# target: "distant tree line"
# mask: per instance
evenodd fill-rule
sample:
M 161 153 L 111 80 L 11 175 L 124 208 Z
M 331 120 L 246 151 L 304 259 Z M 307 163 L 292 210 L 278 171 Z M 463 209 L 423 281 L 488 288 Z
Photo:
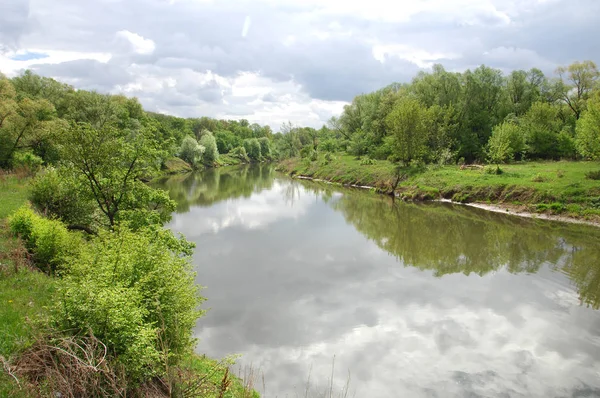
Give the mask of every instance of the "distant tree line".
M 281 133 L 273 135 L 278 154 L 283 157 L 303 156 L 316 158 L 316 152 L 330 152 L 343 151 L 358 157 L 365 156 L 375 159 L 386 159 L 407 164 L 415 161 L 429 163 L 484 162 L 506 162 L 514 160 L 547 159 L 600 159 L 600 108 L 599 71 L 593 62 L 585 61 L 558 68 L 554 77 L 547 77 L 540 69 L 516 70 L 505 76 L 500 70 L 485 66 L 459 73 L 446 71 L 442 65 L 434 65 L 430 72 L 421 72 L 408 84 L 395 83 L 372 93 L 358 95 L 350 104 L 345 106 L 341 115 L 330 119 L 327 125 L 318 130 L 284 125 Z
M 0 168 L 8 169 L 17 166 L 55 165 L 61 160 L 59 148 L 66 138 L 71 136 L 76 129 L 85 128 L 99 132 L 110 130 L 118 130 L 127 136 L 126 141 L 142 134 L 158 146 L 157 161 L 162 162 L 171 157 L 177 156 L 194 166 L 213 166 L 219 164 L 219 155 L 230 154 L 247 162 L 269 160 L 275 155 L 272 150 L 272 132 L 270 127 L 250 123 L 246 120 L 218 120 L 206 117 L 194 118 L 183 118 L 144 111 L 137 99 L 76 89 L 66 84 L 27 71 L 11 80 L 0 73 Z

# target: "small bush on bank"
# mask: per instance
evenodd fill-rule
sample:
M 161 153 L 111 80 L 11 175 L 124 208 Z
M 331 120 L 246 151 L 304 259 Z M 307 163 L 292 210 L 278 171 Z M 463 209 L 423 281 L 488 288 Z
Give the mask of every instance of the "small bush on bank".
M 484 173 L 486 174 L 495 175 L 499 175 L 503 174 L 503 170 L 498 166 L 487 166 L 485 167 L 484 168 Z
M 238 159 L 244 162 L 248 163 L 250 160 L 247 154 L 246 148 L 242 146 L 238 146 L 238 147 L 233 148 L 229 153 L 230 156 Z
M 82 196 L 75 181 L 60 175 L 57 169 L 52 168 L 48 168 L 36 176 L 31 182 L 29 199 L 33 205 L 39 212 L 48 216 L 57 218 L 68 224 L 75 224 L 89 226 L 93 221 L 93 214 L 95 210 L 94 202 Z
M 78 257 L 70 260 L 66 267 L 68 271 L 59 285 L 59 299 L 54 309 L 52 319 L 57 330 L 70 330 L 77 334 L 83 334 L 92 329 L 95 336 L 106 345 L 118 363 L 122 364 L 129 380 L 133 383 L 141 382 L 153 376 L 161 376 L 167 364 L 174 364 L 193 349 L 192 329 L 197 319 L 202 313 L 198 307 L 202 300 L 194 281 L 189 259 L 191 248 L 188 242 L 176 238 L 167 230 L 147 228 L 134 232 L 122 226 L 111 232 L 103 232 L 89 244 L 82 249 Z
M 31 255 L 33 261 L 41 270 L 51 273 L 56 272 L 58 268 L 66 262 L 68 257 L 76 254 L 80 246 L 79 237 L 74 234 L 69 233 L 65 226 L 60 221 L 45 218 L 40 216 L 28 207 L 22 207 L 9 218 L 9 228 L 13 234 L 23 239 L 25 246 Z
M 548 181 L 547 177 L 543 176 L 542 175 L 538 173 L 530 180 L 533 182 L 544 182 Z
M 590 171 L 585 174 L 586 179 L 595 180 L 600 180 L 600 170 L 595 170 L 597 171 Z
M 375 161 L 367 156 L 366 156 L 360 161 L 360 165 L 371 165 L 375 164 Z

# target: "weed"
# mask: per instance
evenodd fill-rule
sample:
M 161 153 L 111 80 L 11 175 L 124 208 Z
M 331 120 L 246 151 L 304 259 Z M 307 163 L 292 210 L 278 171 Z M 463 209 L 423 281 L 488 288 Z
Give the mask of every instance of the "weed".
M 595 170 L 597 171 L 590 171 L 585 174 L 586 179 L 593 180 L 600 180 L 600 170 Z

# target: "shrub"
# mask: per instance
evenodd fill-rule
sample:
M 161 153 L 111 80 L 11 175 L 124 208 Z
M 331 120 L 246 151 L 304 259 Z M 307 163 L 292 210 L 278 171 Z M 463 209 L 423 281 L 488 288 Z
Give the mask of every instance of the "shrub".
M 261 147 L 260 142 L 255 138 L 251 138 L 253 139 L 248 139 L 244 140 L 243 145 L 249 158 L 254 161 L 259 161 L 261 157 Z
M 585 175 L 586 179 L 595 180 L 600 180 L 600 170 L 595 170 L 597 171 L 591 171 L 586 173 Z
M 272 160 L 272 156 L 271 141 L 266 137 L 257 138 L 260 145 L 261 151 L 261 155 L 264 159 L 268 160 Z
M 190 136 L 186 136 L 183 140 L 178 154 L 179 158 L 191 165 L 193 167 L 195 167 L 201 162 L 204 151 L 205 152 L 206 148 L 199 144 L 194 138 Z
M 300 154 L 301 158 L 306 159 L 310 159 L 314 151 L 315 150 L 311 147 L 313 146 L 305 146 L 300 150 Z
M 40 173 L 32 180 L 29 198 L 31 202 L 40 213 L 57 218 L 68 224 L 75 224 L 89 226 L 93 221 L 93 216 L 95 209 L 94 203 L 90 200 L 82 196 L 75 181 L 59 174 L 58 170 L 53 168 L 49 168 Z
M 30 151 L 19 151 L 14 154 L 13 159 L 13 167 L 18 168 L 27 169 L 30 173 L 34 173 L 43 165 L 43 159 Z
M 249 162 L 249 158 L 247 154 L 246 150 L 243 146 L 239 146 L 237 147 L 232 149 L 229 153 L 229 155 L 240 160 L 244 162 Z
M 218 162 L 219 154 L 215 137 L 209 131 L 205 131 L 199 141 L 199 145 L 205 148 L 202 156 L 202 160 L 205 165 L 213 166 L 215 162 Z
M 9 225 L 11 232 L 22 239 L 31 255 L 34 262 L 39 268 L 47 272 L 54 273 L 59 267 L 65 263 L 70 256 L 75 256 L 80 246 L 78 236 L 69 233 L 64 224 L 57 220 L 48 219 L 40 216 L 31 209 L 27 207 L 22 207 L 9 218 Z
M 58 300 L 52 313 L 53 324 L 61 330 L 69 330 L 76 335 L 92 329 L 95 336 L 102 341 L 121 364 L 132 383 L 140 382 L 154 376 L 164 374 L 164 365 L 176 363 L 193 349 L 192 329 L 197 319 L 203 313 L 197 308 L 202 301 L 192 273 L 189 259 L 191 244 L 184 240 L 175 238 L 170 231 L 159 228 L 146 228 L 135 233 L 121 225 L 113 232 L 104 232 L 83 248 L 79 256 L 68 263 L 68 271 L 59 284 Z
M 311 152 L 310 159 L 312 161 L 316 161 L 318 159 L 318 155 L 317 151 L 312 150 L 314 151 Z
M 372 159 L 368 157 L 364 157 L 360 162 L 360 165 L 371 165 L 375 164 L 375 161 Z
M 499 175 L 503 174 L 503 170 L 498 166 L 487 166 L 485 167 L 484 168 L 484 173 L 487 174 L 495 175 Z

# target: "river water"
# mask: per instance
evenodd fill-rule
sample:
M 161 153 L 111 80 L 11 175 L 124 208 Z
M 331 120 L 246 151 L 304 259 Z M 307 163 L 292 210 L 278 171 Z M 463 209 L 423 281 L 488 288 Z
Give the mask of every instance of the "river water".
M 197 244 L 193 260 L 208 312 L 197 324 L 198 352 L 219 358 L 238 353 L 239 372 L 253 373 L 257 390 L 265 397 L 304 397 L 335 396 L 384 397 L 600 397 L 600 251 L 600 228 L 520 218 L 456 205 L 437 203 L 408 204 L 366 191 L 336 187 L 327 184 L 293 180 L 275 172 L 270 165 L 252 167 L 224 168 L 170 178 L 160 183 L 179 204 L 169 227 Z

